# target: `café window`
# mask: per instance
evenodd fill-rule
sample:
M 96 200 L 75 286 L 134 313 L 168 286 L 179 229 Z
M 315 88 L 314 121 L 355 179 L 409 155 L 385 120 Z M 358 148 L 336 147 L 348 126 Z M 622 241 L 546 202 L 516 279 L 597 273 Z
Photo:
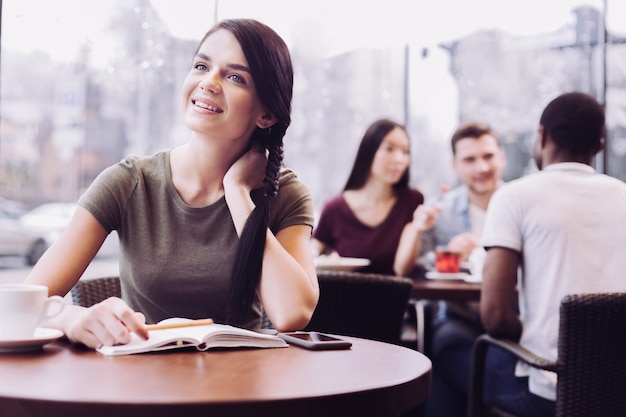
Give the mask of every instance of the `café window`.
M 180 115 L 179 94 L 197 42 L 218 18 L 253 17 L 273 27 L 288 42 L 296 69 L 292 121 L 285 139 L 285 161 L 310 186 L 318 211 L 326 200 L 342 190 L 364 129 L 377 118 L 388 117 L 406 124 L 411 137 L 411 182 L 428 196 L 445 184 L 454 185 L 455 179 L 450 167 L 449 136 L 460 121 L 473 120 L 489 123 L 502 138 L 507 154 L 507 181 L 535 170 L 529 151 L 542 107 L 557 94 L 574 89 L 591 93 L 607 106 L 607 150 L 596 159 L 597 169 L 626 181 L 626 19 L 626 6 L 619 0 L 546 2 L 451 1 L 416 3 L 398 0 L 384 2 L 315 0 L 294 3 L 287 0 L 178 0 L 131 0 L 5 0 L 1 1 L 0 196 L 34 206 L 50 201 L 73 202 L 101 170 L 129 154 L 147 154 L 184 142 L 188 134 Z

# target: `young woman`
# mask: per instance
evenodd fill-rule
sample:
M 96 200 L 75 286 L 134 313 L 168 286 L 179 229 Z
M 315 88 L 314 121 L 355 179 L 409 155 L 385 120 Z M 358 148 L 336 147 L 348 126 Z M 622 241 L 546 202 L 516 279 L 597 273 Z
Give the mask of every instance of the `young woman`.
M 386 119 L 379 119 L 369 126 L 362 139 L 349 177 L 342 193 L 325 203 L 312 239 L 313 252 L 319 254 L 336 253 L 344 257 L 368 258 L 371 263 L 359 271 L 387 274 L 407 275 L 413 270 L 421 247 L 420 239 L 423 233 L 433 225 L 436 218 L 436 209 L 423 206 L 424 197 L 420 191 L 409 187 L 410 141 L 405 128 L 396 122 Z
M 317 303 L 319 291 L 309 244 L 313 221 L 312 201 L 308 188 L 297 179 L 294 173 L 282 167 L 283 137 L 290 122 L 293 74 L 289 52 L 284 42 L 272 29 L 255 20 L 236 19 L 221 21 L 208 32 L 200 43 L 182 89 L 182 103 L 185 123 L 192 133 L 187 144 L 146 157 L 131 156 L 102 172 L 79 201 L 79 208 L 64 234 L 46 253 L 25 281 L 47 285 L 51 294 L 66 294 L 83 273 L 110 231 L 117 230 L 120 240 L 120 275 L 123 299 L 111 298 L 88 309 L 70 305 L 46 326 L 62 329 L 69 339 L 92 347 L 129 343 L 128 328 L 145 338 L 144 322 L 156 322 L 169 317 L 212 318 L 216 321 L 250 328 L 259 327 L 263 308 L 277 330 L 292 330 L 305 327 Z

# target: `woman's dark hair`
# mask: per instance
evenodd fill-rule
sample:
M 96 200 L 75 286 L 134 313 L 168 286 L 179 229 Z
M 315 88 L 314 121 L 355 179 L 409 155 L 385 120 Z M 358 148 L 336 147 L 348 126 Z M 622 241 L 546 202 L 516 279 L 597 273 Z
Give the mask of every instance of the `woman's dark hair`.
M 594 155 L 602 141 L 605 134 L 605 115 L 603 107 L 590 95 L 579 92 L 570 92 L 559 96 L 551 101 L 544 110 L 540 118 L 540 124 L 560 150 L 565 152 L 571 157 L 583 157 L 587 158 Z
M 231 291 L 227 321 L 233 324 L 241 324 L 249 315 L 260 278 L 269 216 L 269 202 L 278 192 L 280 171 L 283 160 L 283 138 L 287 129 L 291 122 L 291 105 L 293 86 L 293 69 L 289 50 L 282 38 L 271 27 L 252 19 L 230 19 L 218 22 L 204 37 L 200 44 L 213 33 L 221 29 L 226 30 L 235 36 L 246 58 L 260 101 L 278 121 L 272 126 L 266 129 L 256 128 L 251 137 L 251 143 L 260 143 L 268 152 L 268 162 L 264 184 L 264 196 L 256 204 L 243 229 L 235 257 L 231 277 Z M 238 312 L 244 312 L 241 318 Z
M 403 125 L 388 119 L 379 119 L 369 126 L 361 140 L 352 169 L 343 191 L 361 189 L 367 181 L 371 172 L 371 167 L 374 157 L 382 142 L 385 136 L 395 128 L 401 128 L 406 134 L 406 129 Z M 399 189 L 408 187 L 410 175 L 408 166 L 406 171 L 400 179 L 393 187 Z

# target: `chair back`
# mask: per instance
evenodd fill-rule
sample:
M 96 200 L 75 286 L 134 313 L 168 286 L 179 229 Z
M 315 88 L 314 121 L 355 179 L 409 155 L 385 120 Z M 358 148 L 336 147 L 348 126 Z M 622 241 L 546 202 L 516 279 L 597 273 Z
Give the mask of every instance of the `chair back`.
M 479 336 L 474 346 L 468 406 L 468 417 L 495 416 L 513 416 L 497 407 L 483 404 L 483 387 L 485 375 L 486 352 L 490 346 L 503 349 L 535 368 L 554 371 L 558 376 L 556 391 L 556 417 L 623 416 L 626 405 L 626 293 L 591 293 L 567 295 L 561 300 L 559 314 L 558 359 L 554 362 L 538 356 L 514 342 L 492 338 L 487 335 Z
M 79 280 L 71 290 L 71 295 L 73 304 L 85 307 L 89 307 L 102 301 L 112 296 L 121 297 L 121 290 L 120 279 L 116 276 L 104 277 L 100 278 Z
M 317 274 L 320 288 L 320 295 L 318 303 L 311 320 L 305 329 L 328 333 L 358 337 L 398 344 L 400 344 L 401 329 L 404 315 L 406 311 L 412 288 L 412 282 L 410 278 L 387 275 L 340 271 L 327 271 L 319 270 Z
M 558 372 L 557 397 L 557 417 L 564 416 L 572 417 L 597 415 L 598 416 L 613 416 L 624 415 L 626 408 L 626 293 L 600 293 L 595 294 L 568 295 L 563 299 L 560 309 L 560 323 L 557 366 Z

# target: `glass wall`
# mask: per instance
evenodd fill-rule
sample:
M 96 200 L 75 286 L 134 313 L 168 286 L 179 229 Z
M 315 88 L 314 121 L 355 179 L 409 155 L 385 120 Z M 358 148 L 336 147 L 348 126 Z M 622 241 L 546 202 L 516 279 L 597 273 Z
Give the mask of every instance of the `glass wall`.
M 292 124 L 285 139 L 285 161 L 311 187 L 318 211 L 326 199 L 341 191 L 365 127 L 379 117 L 390 117 L 406 124 L 412 139 L 412 183 L 428 195 L 436 192 L 442 184 L 454 185 L 448 140 L 459 121 L 476 120 L 492 124 L 503 140 L 507 153 L 506 179 L 516 178 L 535 169 L 528 152 L 536 131 L 539 112 L 557 94 L 574 89 L 589 92 L 606 104 L 609 130 L 607 151 L 596 162 L 598 169 L 626 181 L 626 30 L 626 7 L 620 0 L 546 2 L 539 0 L 517 2 L 446 0 L 436 2 L 389 0 L 382 2 L 362 0 L 329 1 L 249 0 L 5 0 L 1 1 L 0 195 L 33 206 L 49 201 L 74 201 L 102 169 L 130 153 L 147 154 L 184 142 L 188 135 L 180 114 L 180 90 L 198 40 L 218 18 L 253 17 L 275 28 L 289 45 L 296 69 Z

